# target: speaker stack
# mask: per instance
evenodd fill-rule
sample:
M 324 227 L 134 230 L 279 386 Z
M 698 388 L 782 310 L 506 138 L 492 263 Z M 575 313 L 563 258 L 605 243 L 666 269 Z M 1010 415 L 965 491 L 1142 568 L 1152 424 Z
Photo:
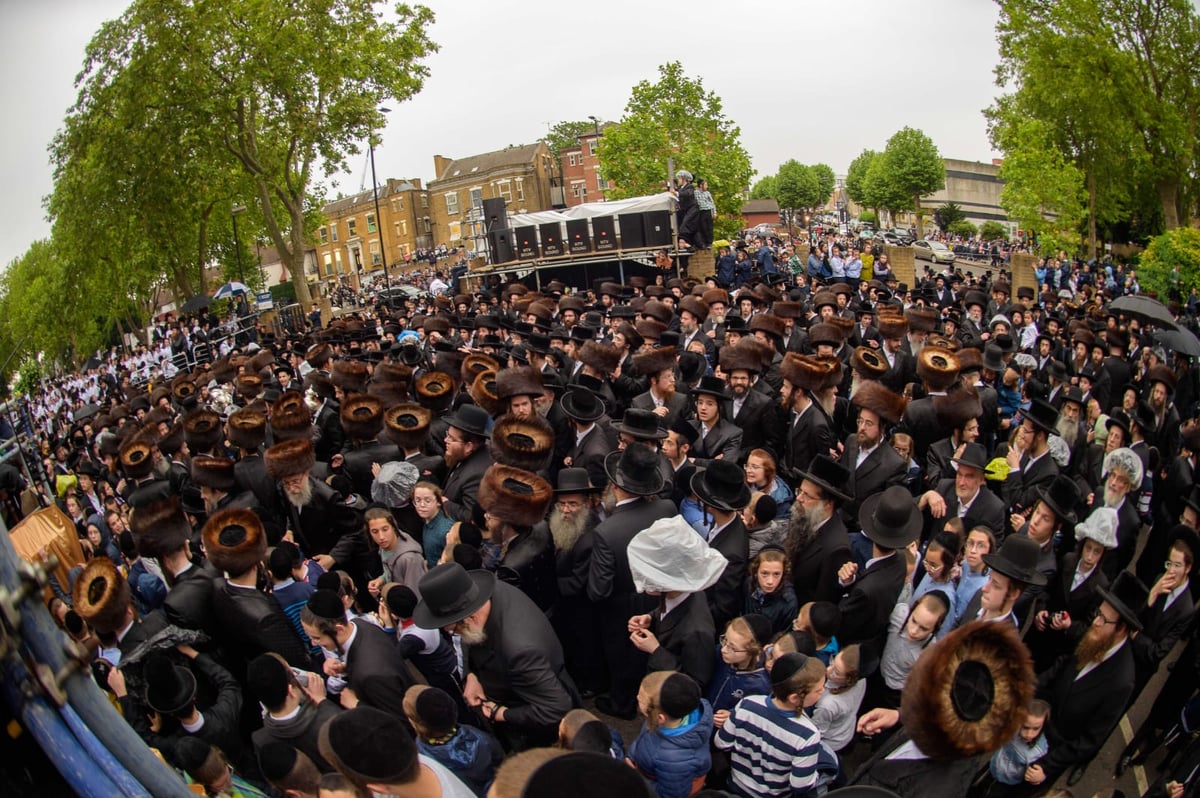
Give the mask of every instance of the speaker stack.
M 530 260 L 540 257 L 540 252 L 537 239 L 537 228 L 531 225 L 516 228 L 514 232 L 516 247 L 517 258 L 520 260 Z
M 578 254 L 592 252 L 591 238 L 587 219 L 569 219 L 566 223 L 568 250 L 571 254 Z
M 595 250 L 599 252 L 613 251 L 617 249 L 614 217 L 610 216 L 592 217 L 591 224 Z
M 643 214 L 644 237 L 646 247 L 670 247 L 672 243 L 672 234 L 669 211 L 648 211 Z
M 549 222 L 539 225 L 542 255 L 546 257 L 556 257 L 564 254 L 564 246 L 562 238 L 562 226 L 560 222 Z
M 643 213 L 631 213 L 629 214 L 619 214 L 618 219 L 620 226 L 620 237 L 622 249 L 645 248 L 645 239 Z

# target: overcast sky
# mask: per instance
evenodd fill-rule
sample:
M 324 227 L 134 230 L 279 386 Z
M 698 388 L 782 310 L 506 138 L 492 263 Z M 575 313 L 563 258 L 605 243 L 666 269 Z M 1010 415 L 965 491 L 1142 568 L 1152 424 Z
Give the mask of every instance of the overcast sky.
M 442 48 L 429 62 L 431 76 L 412 102 L 395 104 L 376 154 L 379 177 L 433 178 L 433 154 L 460 157 L 537 140 L 553 122 L 590 116 L 618 121 L 634 83 L 657 78 L 657 65 L 675 60 L 723 99 L 727 116 L 736 121 L 758 176 L 773 173 L 785 159 L 828 163 L 840 175 L 864 147 L 881 149 L 889 135 L 905 125 L 924 129 L 946 157 L 985 161 L 993 157 L 981 111 L 994 96 L 996 6 L 992 0 L 844 0 L 819 3 L 610 0 L 580 4 L 540 0 L 426 0 L 439 18 L 430 35 Z M 118 16 L 128 4 L 121 0 L 0 0 L 0 74 L 7 76 L 1 96 L 8 120 L 0 134 L 0 265 L 20 256 L 33 241 L 50 233 L 41 202 L 53 184 L 46 148 L 76 94 L 73 81 L 81 66 L 84 47 L 103 20 Z M 363 157 L 335 188 L 349 194 L 365 185 Z

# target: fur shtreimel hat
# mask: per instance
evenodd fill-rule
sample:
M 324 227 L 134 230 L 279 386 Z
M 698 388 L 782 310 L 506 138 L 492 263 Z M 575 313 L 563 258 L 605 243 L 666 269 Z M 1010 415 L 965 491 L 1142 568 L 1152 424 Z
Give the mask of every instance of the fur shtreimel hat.
M 400 403 L 384 411 L 384 421 L 387 438 L 404 450 L 416 449 L 423 445 L 429 434 L 432 414 L 428 409 L 413 403 Z
M 507 403 L 498 397 L 496 383 L 498 373 L 493 370 L 487 370 L 477 374 L 468 389 L 468 393 L 474 402 L 491 416 L 495 417 L 503 413 L 507 408 Z
M 141 479 L 149 475 L 153 467 L 153 446 L 147 441 L 139 437 L 135 437 L 121 448 L 119 458 L 122 470 L 128 479 Z
M 261 447 L 265 440 L 266 430 L 266 415 L 262 411 L 247 408 L 243 408 L 232 413 L 226 422 L 226 434 L 229 441 L 243 452 L 256 450 Z
M 872 411 L 889 424 L 894 424 L 898 423 L 903 414 L 908 402 L 903 396 L 888 389 L 879 382 L 862 382 L 853 396 L 851 400 L 855 406 Z
M 590 367 L 605 376 L 615 371 L 620 361 L 621 353 L 611 344 L 588 341 L 581 348 L 578 359 L 585 365 Z
M 179 496 L 170 496 L 136 507 L 132 512 L 130 519 L 130 530 L 140 556 L 160 558 L 177 551 L 187 544 L 192 534 L 192 529 L 183 511 Z
M 254 568 L 265 558 L 267 551 L 267 539 L 261 520 L 252 510 L 236 508 L 218 511 L 204 525 L 202 536 L 206 554 L 216 568 L 233 576 L 241 575 Z
M 297 439 L 309 439 L 312 434 L 311 412 L 305 402 L 302 394 L 297 391 L 287 391 L 273 404 L 270 419 L 270 426 L 276 442 Z
M 935 310 L 919 308 L 913 307 L 904 312 L 910 330 L 920 332 L 933 332 L 937 328 L 939 319 L 938 314 Z
M 877 380 L 882 378 L 890 368 L 884 356 L 876 350 L 866 346 L 859 346 L 851 353 L 850 362 L 851 368 L 862 377 L 869 380 Z
M 304 356 L 307 363 L 314 368 L 321 368 L 329 361 L 332 356 L 332 349 L 328 343 L 323 342 L 315 344 L 308 349 Z
M 383 400 L 369 394 L 355 394 L 344 401 L 341 406 L 340 415 L 342 426 L 347 436 L 354 440 L 363 441 L 373 440 L 379 436 L 383 428 Z
M 521 366 L 500 371 L 496 378 L 496 394 L 498 398 L 505 400 L 524 395 L 536 397 L 543 396 L 543 385 L 541 373 L 537 368 L 530 366 Z
M 820 391 L 841 383 L 843 367 L 839 358 L 830 357 L 826 358 L 801 355 L 789 351 L 785 356 L 780 369 L 781 376 L 796 387 L 809 391 Z
M 480 485 L 478 499 L 480 506 L 488 513 L 514 526 L 532 526 L 543 520 L 553 498 L 553 487 L 545 480 L 526 470 L 494 463 L 485 473 Z
M 239 375 L 236 379 L 236 384 L 237 392 L 243 396 L 251 400 L 257 397 L 263 391 L 263 379 L 261 375 L 255 372 L 249 372 Z
M 876 322 L 876 326 L 882 337 L 895 339 L 901 338 L 907 333 L 909 326 L 909 321 L 902 315 L 880 314 Z
M 953 385 L 958 378 L 960 368 L 956 356 L 948 350 L 934 347 L 926 346 L 917 357 L 916 371 L 918 376 L 930 391 L 946 391 Z
M 688 295 L 681 298 L 678 304 L 681 311 L 686 311 L 690 313 L 701 323 L 705 321 L 710 311 L 708 305 L 702 300 L 696 297 Z
M 996 750 L 1013 737 L 1021 724 L 1025 710 L 1034 693 L 1035 679 L 1031 657 L 1013 625 L 975 621 L 952 631 L 931 646 L 913 668 L 903 690 L 900 715 L 905 729 L 922 752 L 933 760 L 951 760 L 988 754 Z
M 467 385 L 471 385 L 478 374 L 487 371 L 498 372 L 501 368 L 500 364 L 490 355 L 474 353 L 465 356 L 460 368 L 461 381 Z
M 555 438 L 552 426 L 538 414 L 530 418 L 522 418 L 506 413 L 495 421 L 491 437 L 491 452 L 495 462 L 536 473 L 546 467 L 553 452 Z
M 419 403 L 434 412 L 441 413 L 448 408 L 453 398 L 454 382 L 450 375 L 439 371 L 430 371 L 417 378 L 414 387 L 415 394 Z
M 330 371 L 330 378 L 334 385 L 342 389 L 343 393 L 365 393 L 370 375 L 370 368 L 366 363 L 355 361 L 336 361 Z
M 311 440 L 304 438 L 296 438 L 279 443 L 269 448 L 264 455 L 266 470 L 271 478 L 277 480 L 291 476 L 296 476 L 310 470 L 315 462 L 315 456 Z
M 752 339 L 743 339 L 738 345 L 721 347 L 719 361 L 721 370 L 727 375 L 736 370 L 745 370 L 755 377 L 762 371 L 762 358 L 758 349 L 740 345 Z
M 96 631 L 102 634 L 115 633 L 125 626 L 127 609 L 131 600 L 130 588 L 126 579 L 120 574 L 112 560 L 104 556 L 98 556 L 89 561 L 77 579 L 73 591 L 74 610 Z
M 222 417 L 215 412 L 204 408 L 199 408 L 188 413 L 183 419 L 184 436 L 190 451 L 194 453 L 209 451 L 221 444 L 224 434 L 224 426 Z
M 633 356 L 633 364 L 640 374 L 651 378 L 664 370 L 673 368 L 676 362 L 677 352 L 676 347 L 666 347 Z
M 815 346 L 822 344 L 833 346 L 835 349 L 841 346 L 844 341 L 844 337 L 842 329 L 838 326 L 830 323 L 820 323 L 812 325 L 809 330 L 808 339 L 810 344 Z
M 381 362 L 375 368 L 371 382 L 372 387 L 377 383 L 411 383 L 413 372 L 412 367 L 403 363 L 395 363 Z
M 983 413 L 981 401 L 978 393 L 974 387 L 968 387 L 952 391 L 946 394 L 932 397 L 933 406 L 938 422 L 944 429 L 949 430 L 961 429 L 973 418 L 980 418 Z
M 234 462 L 226 457 L 214 457 L 199 455 L 192 458 L 190 472 L 192 482 L 201 487 L 206 487 L 231 493 L 236 487 L 236 479 L 234 473 Z
M 773 315 L 765 313 L 754 314 L 748 325 L 748 329 L 752 333 L 756 331 L 762 331 L 778 339 L 782 339 L 786 332 L 786 323 L 781 319 Z

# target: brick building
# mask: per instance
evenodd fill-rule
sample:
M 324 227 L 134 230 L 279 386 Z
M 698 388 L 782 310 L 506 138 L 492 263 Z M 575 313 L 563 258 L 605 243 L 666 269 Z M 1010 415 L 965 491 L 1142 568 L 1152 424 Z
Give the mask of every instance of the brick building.
M 554 158 L 543 141 L 533 144 L 512 146 L 501 150 L 455 159 L 434 155 L 434 164 L 437 177 L 428 184 L 428 191 L 434 243 L 455 247 L 463 244 L 470 250 L 485 250 L 481 208 L 484 199 L 504 198 L 509 213 L 526 213 L 550 209 L 553 205 L 550 179 L 555 172 Z
M 368 190 L 327 203 L 323 208 L 325 223 L 317 230 L 316 253 L 317 278 L 324 282 L 381 268 L 384 254 L 391 273 L 397 272 L 414 250 L 433 246 L 430 198 L 419 179 L 405 180 L 390 178 L 378 190 L 379 211 L 381 219 L 377 221 L 373 192 Z
M 570 208 L 588 202 L 606 201 L 606 191 L 614 187 L 612 182 L 604 178 L 600 169 L 598 154 L 598 143 L 603 131 L 598 134 L 594 131 L 580 135 L 575 146 L 560 151 L 562 169 L 565 204 Z

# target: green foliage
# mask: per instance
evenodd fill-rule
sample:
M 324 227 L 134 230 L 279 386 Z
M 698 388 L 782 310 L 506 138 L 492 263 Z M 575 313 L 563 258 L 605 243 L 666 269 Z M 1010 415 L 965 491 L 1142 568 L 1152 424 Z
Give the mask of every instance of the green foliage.
M 918 210 L 917 232 L 919 238 L 922 234 L 922 223 L 920 213 L 920 197 L 937 191 L 945 186 L 945 166 L 937 147 L 929 137 L 919 130 L 906 127 L 895 133 L 888 141 L 884 153 L 887 179 L 893 191 L 911 198 L 912 208 Z
M 846 193 L 852 201 L 863 207 L 878 207 L 869 202 L 865 184 L 867 173 L 872 162 L 878 154 L 874 150 L 866 149 L 853 160 L 848 169 L 846 179 Z
M 276 307 L 291 304 L 296 302 L 295 285 L 289 282 L 277 284 L 270 287 L 270 291 Z
M 749 199 L 777 199 L 778 195 L 777 190 L 776 175 L 771 175 L 762 178 L 755 182 L 750 191 Z
M 966 219 L 966 214 L 957 203 L 951 202 L 947 202 L 935 209 L 933 216 L 935 222 L 942 231 L 949 231 L 954 223 Z
M 1086 197 L 1083 172 L 1053 143 L 1050 126 L 1036 119 L 1024 119 L 1006 127 L 1004 132 L 1003 147 L 1008 154 L 1000 168 L 1000 177 L 1004 182 L 999 201 L 1009 217 L 1036 236 L 1042 251 L 1063 250 L 1074 254 L 1080 243 L 1079 227 L 1085 213 Z
M 836 186 L 836 177 L 834 171 L 829 165 L 822 163 L 817 163 L 810 166 L 817 181 L 819 187 L 818 194 L 819 198 L 815 206 L 823 206 L 830 200 Z
M 13 387 L 14 392 L 19 395 L 28 395 L 34 393 L 38 388 L 42 376 L 42 372 L 39 362 L 32 358 L 26 358 L 20 365 L 15 383 Z
M 953 222 L 949 225 L 948 232 L 962 237 L 971 238 L 977 234 L 978 230 L 975 224 L 965 219 L 960 219 Z
M 1160 297 L 1175 296 L 1187 297 L 1193 287 L 1200 287 L 1200 230 L 1193 228 L 1177 228 L 1153 239 L 1141 255 L 1138 270 L 1139 280 L 1143 288 L 1156 290 Z
M 886 154 L 878 153 L 872 157 L 863 181 L 864 196 L 867 207 L 887 210 L 893 213 L 912 208 L 913 197 L 902 189 L 891 179 Z
M 781 208 L 794 209 L 805 209 L 817 206 L 821 201 L 818 177 L 812 168 L 793 159 L 781 165 L 776 177 L 777 197 Z
M 667 179 L 668 159 L 673 159 L 675 169 L 686 169 L 698 177 L 706 178 L 718 212 L 714 226 L 715 236 L 730 235 L 741 225 L 740 208 L 753 172 L 748 154 L 740 142 L 740 128 L 725 116 L 721 99 L 715 93 L 705 90 L 701 80 L 687 77 L 678 61 L 659 66 L 658 82 L 643 81 L 634 86 L 620 122 L 600 139 L 599 157 L 603 175 L 615 181 L 617 189 L 606 193 L 610 198 L 618 199 L 661 191 Z
M 979 232 L 982 239 L 986 241 L 999 240 L 1008 240 L 1008 228 L 1003 224 L 997 221 L 992 220 L 988 220 L 981 225 Z
M 859 215 L 859 221 L 863 224 L 875 225 L 877 222 L 877 218 L 875 212 L 871 210 L 863 210 Z
M 578 145 L 578 137 L 585 134 L 595 132 L 596 126 L 591 120 L 583 120 L 579 121 L 562 121 L 549 126 L 547 134 L 541 138 L 546 143 L 557 163 L 559 175 L 562 175 L 562 166 L 561 151 Z M 600 125 L 604 125 L 601 120 Z

